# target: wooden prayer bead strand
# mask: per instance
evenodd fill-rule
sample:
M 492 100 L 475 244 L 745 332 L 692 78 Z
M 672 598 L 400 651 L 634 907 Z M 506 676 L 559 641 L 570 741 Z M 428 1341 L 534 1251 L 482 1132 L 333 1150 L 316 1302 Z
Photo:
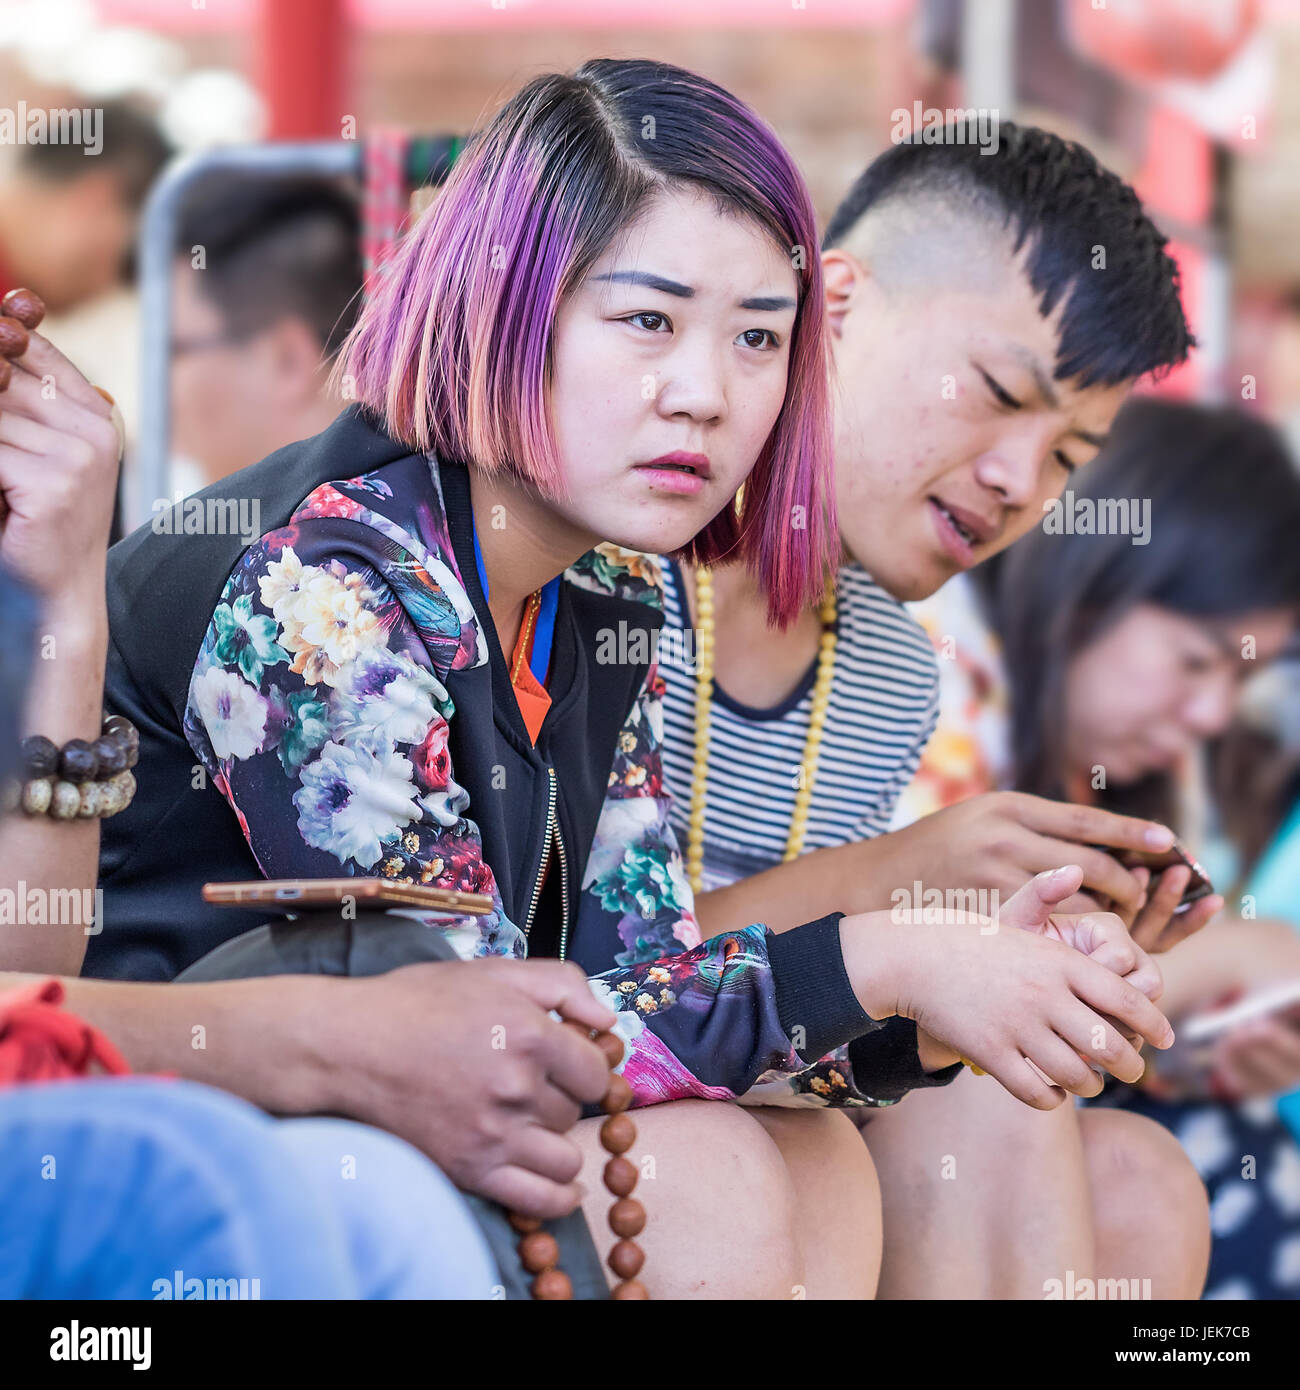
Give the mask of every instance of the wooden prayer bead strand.
M 608 1117 L 601 1125 L 600 1136 L 602 1147 L 612 1155 L 604 1170 L 605 1186 L 615 1198 L 608 1216 L 610 1228 L 619 1239 L 611 1249 L 607 1262 L 619 1281 L 612 1290 L 612 1298 L 620 1301 L 648 1299 L 649 1295 L 643 1284 L 635 1278 L 644 1264 L 644 1253 L 631 1237 L 641 1234 L 647 1217 L 641 1203 L 629 1195 L 635 1186 L 638 1176 L 635 1165 L 624 1156 L 636 1140 L 635 1124 L 626 1112 L 633 1098 L 631 1088 L 625 1078 L 615 1073 L 601 1105 Z
M 602 1033 L 593 1037 L 611 1068 L 610 1084 L 600 1106 L 608 1114 L 600 1129 L 601 1145 L 611 1156 L 604 1169 L 605 1187 L 616 1197 L 609 1214 L 610 1227 L 619 1238 L 609 1254 L 608 1263 L 619 1281 L 610 1294 L 616 1300 L 643 1300 L 649 1297 L 644 1285 L 634 1278 L 644 1265 L 644 1253 L 631 1238 L 645 1229 L 645 1210 L 630 1194 L 639 1178 L 634 1164 L 623 1156 L 636 1140 L 636 1126 L 626 1112 L 633 1098 L 629 1082 L 612 1070 L 623 1059 L 623 1044 L 613 1033 Z M 554 1237 L 542 1230 L 538 1219 L 512 1212 L 508 1214 L 511 1227 L 523 1237 L 517 1250 L 526 1271 L 535 1275 L 531 1288 L 533 1299 L 548 1301 L 569 1300 L 573 1295 L 571 1280 L 558 1268 L 559 1250 Z M 590 1032 L 572 1024 L 588 1038 Z
M 535 1276 L 531 1285 L 532 1297 L 540 1301 L 561 1301 L 572 1299 L 572 1288 L 570 1280 L 558 1267 L 558 1245 L 553 1236 L 541 1229 L 541 1220 L 511 1211 L 508 1218 L 513 1229 L 522 1235 L 518 1250 L 521 1262 L 526 1270 Z

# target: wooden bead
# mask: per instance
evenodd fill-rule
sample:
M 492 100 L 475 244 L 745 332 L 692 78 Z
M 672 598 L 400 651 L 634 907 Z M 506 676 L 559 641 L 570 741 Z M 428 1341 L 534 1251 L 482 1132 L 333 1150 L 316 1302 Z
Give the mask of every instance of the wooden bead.
M 634 1122 L 625 1114 L 612 1115 L 604 1121 L 600 1129 L 600 1141 L 606 1151 L 615 1154 L 622 1154 L 630 1148 L 636 1139 L 636 1130 Z
M 88 741 L 80 739 L 71 739 L 64 745 L 60 755 L 59 772 L 64 779 L 70 782 L 82 782 L 95 780 L 99 769 L 98 757 Z
M 536 1231 L 525 1236 L 519 1246 L 519 1256 L 528 1273 L 537 1274 L 556 1265 L 559 1258 L 559 1248 L 555 1237 L 546 1231 Z
M 615 1034 L 611 1032 L 605 1032 L 597 1035 L 595 1040 L 605 1057 L 608 1065 L 612 1068 L 616 1066 L 623 1060 L 624 1052 L 624 1046 L 622 1040 Z
M 632 1088 L 623 1076 L 615 1074 L 611 1076 L 609 1087 L 601 1103 L 602 1110 L 611 1115 L 621 1113 L 629 1108 L 633 1099 Z
M 107 818 L 119 812 L 129 803 L 123 779 L 130 774 L 119 774 L 118 776 L 101 783 L 99 814 L 101 818 Z
M 611 1205 L 608 1219 L 610 1228 L 619 1237 L 626 1239 L 639 1235 L 644 1228 L 646 1217 L 644 1208 L 641 1203 L 634 1198 L 629 1197 L 620 1199 Z
M 50 778 L 41 778 L 27 782 L 23 787 L 21 803 L 24 811 L 30 815 L 45 815 L 51 803 L 54 783 Z
M 134 780 L 129 773 L 122 773 L 102 784 L 100 808 L 99 814 L 104 819 L 121 812 L 130 802 L 134 789 Z
M 71 820 L 77 816 L 81 805 L 80 790 L 76 784 L 66 781 L 58 781 L 54 784 L 48 815 L 59 820 Z
M 0 391 L 6 389 L 12 378 L 14 369 L 11 361 L 7 358 L 0 357 Z
M 23 740 L 21 746 L 22 767 L 27 778 L 51 778 L 57 774 L 59 761 L 59 747 L 44 736 L 34 735 Z
M 80 785 L 80 803 L 78 814 L 79 818 L 89 818 L 101 815 L 105 785 L 97 782 L 85 782 Z
M 15 288 L 6 294 L 0 304 L 0 312 L 16 320 L 28 330 L 36 329 L 45 314 L 45 306 L 39 295 L 32 291 L 24 288 Z
M 601 1105 L 608 1115 L 600 1130 L 601 1144 L 612 1156 L 604 1167 L 605 1186 L 616 1198 L 609 1211 L 609 1226 L 618 1238 L 608 1257 L 609 1268 L 618 1279 L 610 1295 L 617 1300 L 645 1300 L 650 1296 L 643 1285 L 633 1278 L 643 1267 L 645 1254 L 630 1238 L 642 1232 L 647 1218 L 642 1204 L 627 1195 L 635 1188 L 639 1175 L 634 1163 L 622 1156 L 636 1140 L 636 1125 L 625 1112 L 633 1100 L 632 1087 L 613 1070 L 624 1057 L 624 1043 L 612 1032 L 596 1033 L 571 1021 L 565 1022 L 599 1046 L 612 1073 Z M 524 1269 L 535 1276 L 531 1284 L 532 1297 L 539 1301 L 567 1301 L 573 1298 L 572 1282 L 559 1266 L 559 1244 L 551 1233 L 541 1229 L 540 1220 L 508 1211 L 509 1225 L 522 1236 L 517 1252 Z
M 101 737 L 111 739 L 122 747 L 126 754 L 125 768 L 135 767 L 138 758 L 139 746 L 139 731 L 125 716 L 113 715 L 105 719 L 101 732 Z
M 27 349 L 29 338 L 28 332 L 20 322 L 8 316 L 0 315 L 0 355 L 11 359 L 23 356 Z
M 610 1157 L 603 1171 L 603 1178 L 606 1189 L 618 1197 L 626 1197 L 635 1189 L 639 1176 L 636 1166 L 624 1156 Z
M 620 1240 L 612 1248 L 607 1259 L 608 1266 L 621 1280 L 630 1280 L 642 1269 L 645 1257 L 644 1251 L 631 1240 Z
M 562 1301 L 572 1299 L 573 1293 L 571 1281 L 563 1271 L 557 1268 L 550 1268 L 539 1273 L 532 1283 L 531 1288 L 533 1298 L 540 1301 Z
M 104 736 L 94 742 L 91 746 L 98 759 L 101 778 L 107 779 L 127 770 L 128 747 L 123 742 L 108 736 Z

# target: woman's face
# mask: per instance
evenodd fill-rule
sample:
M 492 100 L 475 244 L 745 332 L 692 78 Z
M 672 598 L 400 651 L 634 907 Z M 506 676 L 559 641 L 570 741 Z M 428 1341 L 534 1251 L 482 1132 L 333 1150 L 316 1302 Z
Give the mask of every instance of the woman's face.
M 1157 605 L 1140 604 L 1081 651 L 1068 666 L 1066 685 L 1066 754 L 1071 773 L 1092 779 L 1095 768 L 1103 767 L 1109 785 L 1124 785 L 1151 773 L 1169 770 L 1199 743 L 1223 731 L 1233 716 L 1241 683 L 1280 653 L 1291 631 L 1295 616 L 1286 610 L 1263 610 L 1235 617 L 1195 619 Z
M 685 544 L 725 507 L 750 472 L 780 413 L 785 394 L 791 334 L 796 320 L 798 280 L 790 258 L 755 223 L 720 212 L 706 194 L 681 189 L 666 191 L 610 246 L 558 312 L 553 335 L 552 419 L 569 493 L 550 503 L 569 523 L 592 537 L 651 552 L 669 552 Z

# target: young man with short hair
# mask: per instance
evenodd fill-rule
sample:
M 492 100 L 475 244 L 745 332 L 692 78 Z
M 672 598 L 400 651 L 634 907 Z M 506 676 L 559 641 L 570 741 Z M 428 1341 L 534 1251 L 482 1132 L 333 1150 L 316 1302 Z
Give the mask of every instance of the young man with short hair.
M 1133 191 L 1083 149 L 1043 131 L 1004 123 L 994 153 L 968 141 L 898 144 L 867 168 L 831 220 L 825 239 L 825 281 L 837 379 L 837 508 L 844 553 L 831 606 L 808 610 L 784 632 L 769 627 L 760 592 L 741 566 L 702 573 L 666 565 L 666 626 L 711 630 L 712 681 L 664 646 L 667 683 L 665 777 L 676 803 L 674 823 L 702 889 L 696 908 L 707 935 L 756 919 L 796 921 L 799 912 L 880 909 L 929 890 L 1007 894 L 1041 871 L 1072 863 L 1081 869 L 1058 896 L 1067 911 L 1110 899 L 1144 939 L 1166 945 L 1206 921 L 1222 900 L 1207 900 L 1167 927 L 1186 880 L 1172 870 L 1152 890 L 1102 849 L 1168 846 L 1168 828 L 1021 795 L 981 797 L 886 836 L 893 805 L 915 768 L 934 723 L 939 678 L 930 641 L 902 606 L 1008 546 L 1041 520 L 1044 508 L 1097 453 L 1122 402 L 1138 379 L 1183 361 L 1191 345 L 1172 261 Z M 1206 1264 L 1204 1192 L 1169 1136 L 1089 1114 L 1083 1127 L 1070 1105 L 1041 1116 L 987 1081 L 964 1077 L 945 1091 L 920 1092 L 894 1111 L 875 1111 L 865 1133 L 881 1174 L 886 1224 L 883 1296 L 1040 1296 L 1045 1278 L 1139 1256 L 1166 1296 L 1195 1296 Z M 930 1067 L 955 1060 L 928 1037 L 924 1008 L 916 1010 L 922 1059 Z M 965 1182 L 942 1182 L 941 1154 L 954 1154 Z M 1141 1248 L 1114 1237 L 1123 1228 Z

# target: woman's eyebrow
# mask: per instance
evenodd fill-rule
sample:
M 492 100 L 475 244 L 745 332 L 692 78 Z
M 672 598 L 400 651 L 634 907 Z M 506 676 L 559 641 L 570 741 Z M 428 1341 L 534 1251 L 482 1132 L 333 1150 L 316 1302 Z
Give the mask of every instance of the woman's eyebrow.
M 696 291 L 691 287 L 652 273 L 643 271 L 628 270 L 612 272 L 592 277 L 596 281 L 602 281 L 643 286 L 674 296 L 684 298 L 694 297 Z
M 796 300 L 787 296 L 762 296 L 743 299 L 739 303 L 740 308 L 753 311 L 770 311 L 774 312 L 797 308 Z
M 697 292 L 694 288 L 648 271 L 626 270 L 607 273 L 591 277 L 595 281 L 637 285 L 682 298 L 693 298 Z M 788 296 L 756 296 L 739 300 L 739 308 L 752 311 L 777 312 L 797 308 L 797 300 Z

